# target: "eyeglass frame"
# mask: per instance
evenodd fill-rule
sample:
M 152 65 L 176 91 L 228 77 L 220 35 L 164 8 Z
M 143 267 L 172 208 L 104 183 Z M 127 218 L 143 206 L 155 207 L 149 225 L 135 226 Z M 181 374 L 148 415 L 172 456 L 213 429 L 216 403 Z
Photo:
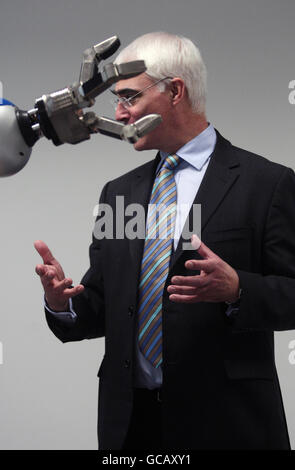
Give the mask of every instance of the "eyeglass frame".
M 128 109 L 133 106 L 132 101 L 135 98 L 139 95 L 151 88 L 155 86 L 159 83 L 165 80 L 171 79 L 174 78 L 169 76 L 160 79 L 150 85 L 135 93 L 135 94 L 128 98 L 122 97 L 117 96 L 116 92 L 114 90 L 110 90 L 111 93 L 115 95 L 114 97 L 113 95 L 111 102 L 113 105 L 115 109 L 116 109 L 119 104 L 123 104 L 121 105 L 126 109 Z

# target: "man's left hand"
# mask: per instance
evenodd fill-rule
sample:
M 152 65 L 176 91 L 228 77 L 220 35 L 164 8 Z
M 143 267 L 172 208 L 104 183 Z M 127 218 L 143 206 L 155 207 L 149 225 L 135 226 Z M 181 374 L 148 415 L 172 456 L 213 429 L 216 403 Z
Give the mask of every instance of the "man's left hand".
M 207 247 L 196 235 L 192 235 L 192 245 L 198 252 L 202 256 L 203 260 L 190 260 L 186 261 L 185 266 L 187 269 L 200 271 L 200 274 L 191 276 L 174 276 L 171 280 L 172 284 L 168 286 L 169 299 L 174 302 L 185 303 L 208 302 L 227 302 L 232 303 L 238 300 L 239 296 L 239 278 L 236 271 Z

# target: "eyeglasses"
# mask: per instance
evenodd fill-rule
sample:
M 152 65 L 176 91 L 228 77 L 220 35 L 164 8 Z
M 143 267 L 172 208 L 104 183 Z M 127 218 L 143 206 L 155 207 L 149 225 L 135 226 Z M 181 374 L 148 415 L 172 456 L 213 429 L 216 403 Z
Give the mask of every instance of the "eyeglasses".
M 120 103 L 125 109 L 129 109 L 131 107 L 135 104 L 137 98 L 144 92 L 153 87 L 159 83 L 165 80 L 171 79 L 173 77 L 165 77 L 163 78 L 158 80 L 152 84 L 144 88 L 128 98 L 124 96 L 122 97 L 117 96 L 115 91 L 114 90 L 110 90 L 115 96 L 112 97 L 111 102 L 114 107 L 115 111 Z

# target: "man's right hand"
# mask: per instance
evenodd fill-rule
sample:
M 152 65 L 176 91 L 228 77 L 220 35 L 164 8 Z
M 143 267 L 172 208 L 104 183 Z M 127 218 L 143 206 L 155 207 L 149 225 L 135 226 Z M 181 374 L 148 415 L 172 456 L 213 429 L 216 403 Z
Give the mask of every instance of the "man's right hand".
M 42 240 L 37 240 L 34 244 L 35 248 L 42 258 L 44 264 L 38 264 L 35 269 L 36 272 L 40 277 L 45 293 L 46 301 L 50 309 L 58 312 L 61 311 L 69 311 L 69 299 L 79 294 L 84 290 L 84 286 L 80 284 L 72 288 L 72 279 L 65 277 L 63 270 L 60 264 L 53 256 L 47 245 Z

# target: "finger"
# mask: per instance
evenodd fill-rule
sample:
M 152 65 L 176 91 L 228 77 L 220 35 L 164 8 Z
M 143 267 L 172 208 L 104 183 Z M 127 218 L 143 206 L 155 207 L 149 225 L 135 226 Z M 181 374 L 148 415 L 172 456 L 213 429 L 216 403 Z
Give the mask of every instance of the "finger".
M 195 234 L 193 234 L 191 238 L 191 245 L 192 245 L 194 249 L 198 251 L 200 247 L 202 242 L 201 241 L 199 237 Z
M 177 303 L 193 303 L 200 302 L 199 297 L 196 295 L 185 295 L 173 294 L 169 296 L 169 300 L 170 300 Z
M 55 268 L 45 265 L 37 265 L 35 269 L 35 271 L 40 277 L 41 278 L 49 280 L 52 280 L 56 275 L 56 273 Z
M 47 269 L 43 276 L 42 277 L 43 280 L 48 281 L 52 281 L 56 276 L 56 271 L 53 269 L 49 269 L 47 266 Z
M 63 293 L 68 299 L 76 296 L 83 292 L 85 288 L 82 284 L 80 284 L 70 289 L 65 289 Z
M 43 276 L 46 272 L 47 268 L 43 265 L 38 265 L 35 267 L 35 271 L 40 277 Z
M 207 273 L 208 273 L 212 272 L 215 268 L 215 264 L 216 263 L 212 262 L 212 259 L 208 260 L 209 259 L 200 260 L 196 260 L 192 259 L 185 262 L 185 266 L 187 269 L 194 270 L 203 271 Z
M 196 287 L 187 286 L 171 285 L 169 286 L 168 286 L 167 290 L 169 294 L 174 294 L 191 295 L 195 295 L 197 294 L 196 289 Z
M 68 278 L 66 278 L 62 280 L 54 283 L 53 288 L 54 286 L 54 293 L 58 295 L 61 294 L 63 294 L 65 290 L 71 288 L 73 282 L 72 279 Z
M 207 284 L 207 280 L 205 280 L 205 278 L 198 275 L 194 275 L 196 276 L 176 276 L 172 277 L 171 282 L 173 285 L 178 286 L 199 287 L 203 287 Z
M 218 256 L 206 246 L 200 239 L 197 235 L 193 234 L 191 238 L 191 243 L 194 249 L 196 249 L 201 256 L 205 259 L 209 259 L 210 258 Z
M 52 264 L 56 261 L 48 247 L 44 242 L 40 240 L 36 240 L 34 243 L 34 246 L 38 253 L 39 253 L 43 260 L 44 264 Z

